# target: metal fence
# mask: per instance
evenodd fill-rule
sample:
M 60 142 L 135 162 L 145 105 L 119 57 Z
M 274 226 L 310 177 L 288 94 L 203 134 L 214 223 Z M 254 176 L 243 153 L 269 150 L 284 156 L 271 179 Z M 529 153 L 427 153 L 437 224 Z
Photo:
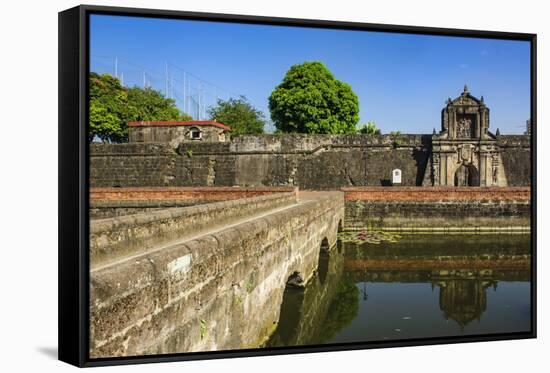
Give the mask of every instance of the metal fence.
M 91 71 L 101 74 L 107 73 L 118 78 L 123 86 L 128 87 L 138 86 L 143 88 L 148 87 L 161 92 L 165 97 L 173 99 L 180 110 L 198 120 L 208 119 L 208 108 L 215 105 L 219 99 L 226 100 L 230 98 L 239 98 L 242 94 L 227 90 L 188 71 L 173 63 L 165 62 L 164 71 L 156 71 L 119 57 L 92 55 L 90 63 Z M 266 114 L 262 107 L 254 105 Z

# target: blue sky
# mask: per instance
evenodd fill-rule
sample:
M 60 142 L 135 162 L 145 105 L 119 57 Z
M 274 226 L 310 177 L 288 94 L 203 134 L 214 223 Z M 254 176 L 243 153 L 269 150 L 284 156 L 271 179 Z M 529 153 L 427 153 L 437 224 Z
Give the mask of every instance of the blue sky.
M 186 83 L 187 107 L 191 107 L 188 91 L 196 102 L 201 91 L 201 101 L 207 105 L 212 104 L 217 96 L 224 98 L 242 93 L 269 118 L 267 100 L 272 90 L 280 82 L 291 65 L 314 60 L 324 62 L 336 78 L 350 84 L 360 100 L 360 123 L 374 121 L 384 134 L 398 129 L 403 133 L 431 133 L 434 127 L 439 130 L 442 109 L 448 97 L 454 98 L 460 94 L 465 83 L 474 96 L 483 96 L 491 112 L 490 130 L 495 132 L 497 127 L 504 133 L 522 133 L 530 112 L 530 55 L 528 42 L 454 37 L 431 36 L 373 32 L 223 23 L 131 17 L 92 15 L 90 24 L 91 60 L 91 71 L 114 73 L 116 56 L 118 73 L 126 85 L 142 85 L 145 77 L 146 83 L 164 92 L 168 75 L 169 92 L 176 100 L 179 107 L 183 105 L 184 79 Z

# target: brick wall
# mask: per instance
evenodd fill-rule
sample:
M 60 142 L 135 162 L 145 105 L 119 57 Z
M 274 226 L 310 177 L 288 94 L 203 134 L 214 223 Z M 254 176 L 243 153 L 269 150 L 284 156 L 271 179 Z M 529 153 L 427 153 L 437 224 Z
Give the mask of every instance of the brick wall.
M 358 188 L 346 187 L 341 189 L 345 194 L 345 200 L 388 201 L 480 201 L 486 200 L 497 201 L 530 201 L 530 187 L 423 187 L 404 187 L 370 188 L 366 187 Z
M 90 200 L 92 204 L 101 201 L 157 201 L 198 200 L 211 201 L 229 200 L 267 195 L 275 193 L 288 192 L 296 193 L 296 188 L 292 187 L 239 188 L 231 187 L 154 187 L 140 188 L 136 187 L 122 188 L 112 188 L 102 187 L 102 188 L 90 188 Z
M 427 230 L 432 231 L 528 231 L 530 226 L 531 209 L 529 188 L 446 188 L 442 187 L 422 188 L 391 187 L 393 188 L 344 188 L 346 204 L 346 215 L 345 224 L 346 228 L 359 229 L 363 228 L 392 230 L 417 231 Z

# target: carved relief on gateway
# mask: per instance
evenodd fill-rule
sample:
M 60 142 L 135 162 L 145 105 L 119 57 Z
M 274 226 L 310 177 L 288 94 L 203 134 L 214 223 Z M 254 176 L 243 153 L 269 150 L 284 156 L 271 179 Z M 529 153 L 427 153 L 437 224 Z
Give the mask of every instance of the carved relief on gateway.
M 432 172 L 433 178 L 433 185 L 439 185 L 440 181 L 439 176 L 439 154 L 437 153 L 433 153 L 432 156 L 433 168 Z
M 499 162 L 499 158 L 498 154 L 493 154 L 491 158 L 492 162 L 492 183 L 493 185 L 497 185 L 499 176 L 498 174 Z
M 464 116 L 466 117 L 459 118 L 457 122 L 456 133 L 456 137 L 459 138 L 472 138 L 474 137 L 474 133 L 473 122 L 471 118 Z
M 458 147 L 458 162 L 460 163 L 464 162 L 465 163 L 472 163 L 473 161 L 473 155 L 475 148 L 476 147 L 470 144 L 464 144 L 459 146 Z

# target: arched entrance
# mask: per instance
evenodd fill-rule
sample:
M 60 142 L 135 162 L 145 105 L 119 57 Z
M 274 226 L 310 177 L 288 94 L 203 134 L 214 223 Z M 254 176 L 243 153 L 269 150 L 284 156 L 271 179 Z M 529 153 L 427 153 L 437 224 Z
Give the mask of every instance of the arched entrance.
M 474 165 L 470 164 L 463 164 L 455 171 L 454 184 L 456 186 L 479 186 L 479 173 L 477 169 Z

